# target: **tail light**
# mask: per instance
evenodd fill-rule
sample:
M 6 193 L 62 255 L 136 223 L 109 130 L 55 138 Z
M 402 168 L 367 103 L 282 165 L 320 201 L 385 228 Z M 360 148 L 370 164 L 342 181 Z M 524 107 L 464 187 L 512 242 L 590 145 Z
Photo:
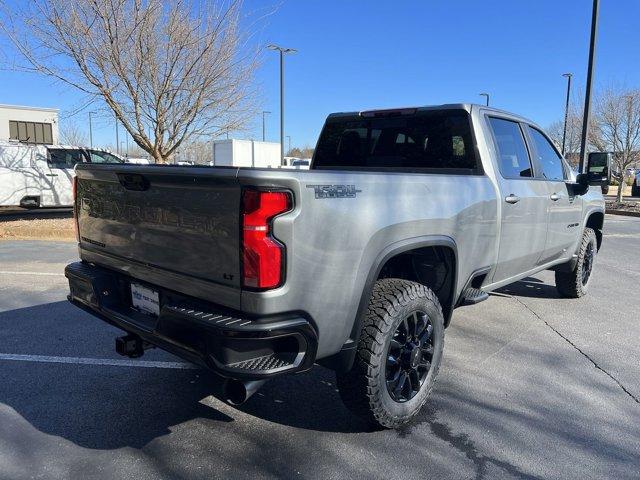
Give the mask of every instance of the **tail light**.
M 292 206 L 292 199 L 289 192 L 275 192 L 244 189 L 242 196 L 243 286 L 262 290 L 278 287 L 283 282 L 284 276 L 285 253 L 284 246 L 272 236 L 271 221 L 275 216 L 291 210 Z
M 73 177 L 72 183 L 73 205 L 74 205 L 73 209 L 74 213 L 74 226 L 76 237 L 77 242 L 80 242 L 79 228 L 78 217 L 78 213 L 77 188 L 78 178 L 76 174 Z

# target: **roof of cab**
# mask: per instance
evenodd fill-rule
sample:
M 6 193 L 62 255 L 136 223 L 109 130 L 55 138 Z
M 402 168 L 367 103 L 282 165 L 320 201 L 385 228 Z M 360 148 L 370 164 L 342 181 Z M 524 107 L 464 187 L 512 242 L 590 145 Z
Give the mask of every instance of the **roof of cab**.
M 331 113 L 327 118 L 350 117 L 359 117 L 366 113 L 399 111 L 403 110 L 428 111 L 446 110 L 450 109 L 461 110 L 465 110 L 470 113 L 473 110 L 480 109 L 488 113 L 492 113 L 504 115 L 517 119 L 521 121 L 535 125 L 536 123 L 520 115 L 514 113 L 480 104 L 466 103 L 451 103 L 453 104 L 447 104 L 422 106 L 376 109 L 370 109 L 359 111 Z

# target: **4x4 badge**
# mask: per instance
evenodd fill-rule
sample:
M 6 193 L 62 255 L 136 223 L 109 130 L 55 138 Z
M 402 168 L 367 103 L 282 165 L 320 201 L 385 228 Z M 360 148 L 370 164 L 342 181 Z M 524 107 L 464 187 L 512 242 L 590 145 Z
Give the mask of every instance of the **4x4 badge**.
M 315 199 L 334 198 L 356 198 L 356 194 L 362 191 L 357 189 L 355 185 L 307 185 L 307 188 L 313 188 L 315 192 Z

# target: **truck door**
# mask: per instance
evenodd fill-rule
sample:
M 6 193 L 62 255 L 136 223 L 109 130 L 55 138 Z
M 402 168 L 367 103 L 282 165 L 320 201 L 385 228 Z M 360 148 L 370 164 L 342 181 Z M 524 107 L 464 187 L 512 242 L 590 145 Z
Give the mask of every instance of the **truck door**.
M 75 165 L 83 161 L 84 157 L 84 153 L 80 149 L 60 148 L 47 148 L 47 167 L 44 173 L 45 177 L 42 195 L 42 206 L 69 206 L 73 204 L 72 184 Z
M 492 132 L 499 171 L 498 177 L 501 199 L 501 226 L 498 259 L 493 281 L 497 282 L 515 277 L 537 266 L 545 246 L 547 230 L 549 196 L 545 182 L 534 179 L 534 172 L 529 152 L 526 144 L 522 125 L 516 121 L 497 117 L 488 117 L 490 127 Z
M 582 202 L 579 197 L 571 196 L 567 187 L 568 173 L 563 165 L 562 158 L 549 139 L 537 128 L 527 125 L 526 127 L 536 170 L 536 176 L 546 186 L 548 201 L 549 216 L 545 248 L 539 263 L 546 263 L 564 257 L 570 256 L 578 238 L 581 234 Z

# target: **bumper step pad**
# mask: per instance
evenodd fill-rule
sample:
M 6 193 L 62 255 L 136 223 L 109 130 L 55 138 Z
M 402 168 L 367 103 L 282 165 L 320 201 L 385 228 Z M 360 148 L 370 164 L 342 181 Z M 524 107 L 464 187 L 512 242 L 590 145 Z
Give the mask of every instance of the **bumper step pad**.
M 272 354 L 228 365 L 230 367 L 242 370 L 258 371 L 267 370 L 271 370 L 286 367 L 292 365 L 293 362 L 284 358 L 279 358 L 278 354 Z

